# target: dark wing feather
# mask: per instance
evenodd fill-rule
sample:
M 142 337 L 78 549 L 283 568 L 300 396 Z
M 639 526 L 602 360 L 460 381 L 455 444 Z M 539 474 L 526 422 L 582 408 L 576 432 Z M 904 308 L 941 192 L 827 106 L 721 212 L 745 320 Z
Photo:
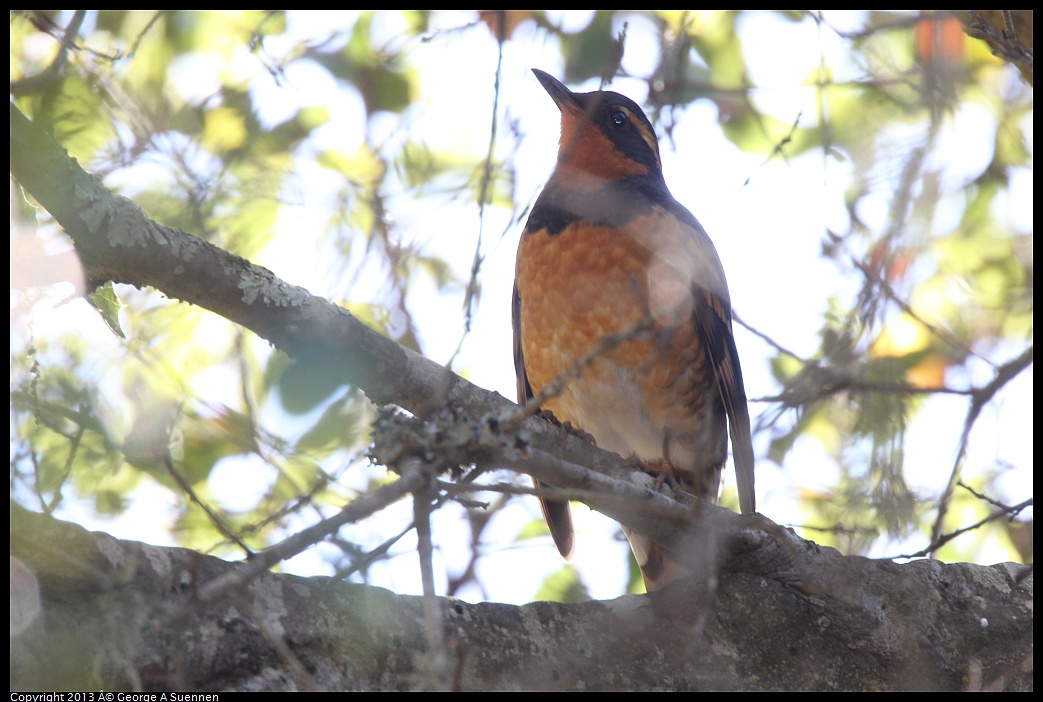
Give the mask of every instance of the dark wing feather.
M 658 200 L 669 211 L 689 226 L 702 253 L 706 268 L 698 273 L 706 276 L 702 285 L 695 285 L 692 291 L 696 326 L 710 357 L 718 390 L 727 415 L 732 447 L 741 512 L 752 513 L 756 511 L 754 460 L 749 413 L 739 358 L 732 331 L 730 299 L 722 264 L 710 239 L 697 219 L 682 205 L 667 194 Z
M 575 538 L 570 506 L 567 500 L 548 499 L 540 497 L 539 501 L 544 517 L 556 546 L 564 559 L 570 561 L 574 552 Z M 521 301 L 516 282 L 514 288 L 512 304 L 513 345 L 517 384 L 518 403 L 523 404 L 532 398 L 534 394 L 528 380 L 524 362 L 521 334 Z M 534 478 L 533 483 L 538 491 L 545 485 Z
M 730 306 L 727 300 L 701 287 L 697 287 L 693 292 L 696 300 L 696 322 L 701 337 L 710 356 L 718 389 L 727 415 L 732 445 L 740 507 L 743 513 L 756 512 L 756 502 L 754 482 L 754 460 L 749 413 L 739 359 L 732 332 Z

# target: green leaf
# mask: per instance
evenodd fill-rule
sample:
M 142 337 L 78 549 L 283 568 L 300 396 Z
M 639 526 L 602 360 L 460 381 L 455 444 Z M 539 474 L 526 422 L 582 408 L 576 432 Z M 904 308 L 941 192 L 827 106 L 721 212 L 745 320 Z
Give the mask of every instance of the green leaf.
M 533 599 L 535 601 L 549 601 L 566 603 L 571 602 L 583 602 L 591 599 L 590 595 L 578 572 L 574 566 L 566 565 L 549 575 L 541 585 Z
M 286 411 L 296 415 L 302 415 L 314 410 L 329 399 L 344 383 L 336 379 L 339 375 L 321 363 L 313 362 L 295 361 L 287 367 L 279 377 L 277 383 L 281 404 Z
M 112 282 L 107 282 L 96 288 L 86 296 L 87 301 L 98 310 L 109 329 L 117 336 L 122 339 L 127 339 L 120 324 L 119 313 L 124 306 L 116 293 Z

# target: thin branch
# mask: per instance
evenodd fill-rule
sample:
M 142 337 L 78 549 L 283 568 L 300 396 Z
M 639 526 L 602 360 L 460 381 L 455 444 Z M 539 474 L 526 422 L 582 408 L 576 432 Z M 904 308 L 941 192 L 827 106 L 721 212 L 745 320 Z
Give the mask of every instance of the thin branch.
M 1005 504 L 995 499 L 978 492 L 962 481 L 958 481 L 958 486 L 969 492 L 975 497 L 980 500 L 986 502 L 997 509 L 1009 511 L 1012 510 L 1011 506 Z
M 804 11 L 804 13 L 813 19 L 816 23 L 826 26 L 839 37 L 851 40 L 861 40 L 885 31 L 908 29 L 926 21 L 935 21 L 943 14 L 940 12 L 930 16 L 920 15 L 910 16 L 873 24 L 868 28 L 863 30 L 850 32 L 842 31 L 828 22 L 817 12 Z
M 61 33 L 58 52 L 50 65 L 40 73 L 12 83 L 9 89 L 11 94 L 17 97 L 35 93 L 49 88 L 61 79 L 61 73 L 68 59 L 69 51 L 73 48 L 80 29 L 86 16 L 86 10 L 76 10 L 67 26 Z M 56 38 L 57 28 L 52 22 L 53 29 L 47 32 Z M 40 15 L 50 24 L 50 18 Z
M 254 555 L 253 551 L 247 546 L 230 526 L 205 502 L 199 497 L 190 484 L 173 464 L 168 451 L 161 459 L 168 474 L 184 494 L 203 511 L 216 530 L 228 539 L 240 547 L 248 557 Z
M 958 337 L 948 330 L 932 324 L 915 311 L 909 303 L 900 297 L 888 281 L 871 270 L 869 266 L 858 260 L 855 256 L 851 256 L 850 261 L 865 277 L 882 290 L 887 298 L 893 302 L 907 315 L 918 322 L 933 335 L 956 350 L 963 354 L 977 358 L 992 366 L 996 365 L 970 348 Z
M 485 216 L 485 207 L 492 175 L 499 116 L 499 104 L 502 82 L 503 50 L 504 41 L 498 42 L 497 66 L 494 75 L 494 91 L 488 148 L 483 170 L 479 194 L 479 219 L 478 233 L 468 283 L 466 287 L 463 305 L 465 316 L 464 332 L 458 345 L 447 365 L 451 367 L 462 347 L 464 340 L 471 329 L 478 286 L 478 277 L 484 258 L 481 252 Z M 500 24 L 500 37 L 504 36 L 504 25 L 506 21 L 506 10 L 497 10 L 498 15 L 497 19 Z
M 365 553 L 362 557 L 357 559 L 347 568 L 339 570 L 332 576 L 333 580 L 342 580 L 347 578 L 356 572 L 364 570 L 387 554 L 391 547 L 397 543 L 415 527 L 415 522 L 411 522 L 398 533 L 387 539 L 381 544 Z
M 164 9 L 160 11 L 156 11 L 150 19 L 137 35 L 126 52 L 123 58 L 133 58 L 136 54 L 141 44 L 147 35 L 158 22 L 171 12 Z
M 448 690 L 448 658 L 446 654 L 441 609 L 434 581 L 432 536 L 430 518 L 436 493 L 430 473 L 425 470 L 417 458 L 405 458 L 406 465 L 413 464 L 409 469 L 421 472 L 427 479 L 419 489 L 413 491 L 414 517 L 418 540 L 417 553 L 419 560 L 423 597 L 422 605 L 424 624 L 423 628 L 427 643 L 425 660 L 420 672 L 426 678 L 421 682 L 422 689 Z
M 982 410 L 1001 388 L 1033 363 L 1033 347 L 1030 346 L 1018 357 L 999 367 L 993 379 L 985 386 L 972 392 L 972 400 L 966 416 L 958 450 L 946 488 L 939 502 L 938 514 L 932 529 L 932 545 L 940 542 L 944 520 L 947 515 L 954 489 L 959 480 L 959 472 L 965 458 L 971 430 Z M 931 546 L 925 551 L 930 554 Z
M 427 478 L 421 471 L 410 470 L 398 480 L 355 500 L 345 507 L 336 515 L 295 534 L 242 564 L 240 568 L 229 571 L 225 576 L 200 584 L 192 601 L 187 606 L 169 609 L 167 617 L 172 621 L 186 616 L 200 606 L 206 607 L 220 600 L 266 572 L 273 566 L 302 552 L 338 530 L 345 524 L 361 521 L 422 486 Z
M 1034 500 L 1031 498 L 1016 505 L 992 513 L 986 517 L 971 525 L 957 529 L 947 534 L 934 536 L 930 544 L 916 553 L 897 556 L 894 558 L 918 558 L 930 556 L 935 551 L 956 538 L 968 532 L 973 531 L 990 522 L 1015 516 L 1028 507 L 1033 506 Z
M 522 421 L 538 413 L 547 402 L 564 391 L 568 383 L 579 377 L 585 369 L 601 356 L 621 344 L 635 339 L 653 330 L 654 319 L 650 313 L 644 317 L 621 331 L 603 336 L 593 348 L 574 362 L 525 403 L 516 414 L 502 424 L 502 430 L 509 432 L 519 427 Z

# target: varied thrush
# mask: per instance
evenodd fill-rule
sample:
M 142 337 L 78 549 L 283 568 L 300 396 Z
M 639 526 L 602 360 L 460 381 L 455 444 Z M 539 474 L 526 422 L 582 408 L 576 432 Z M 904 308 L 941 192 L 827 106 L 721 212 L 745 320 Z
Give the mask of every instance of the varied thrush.
M 755 512 L 754 463 L 749 416 L 738 354 L 732 333 L 730 298 L 723 268 L 713 244 L 695 217 L 671 196 L 664 179 L 657 138 L 651 122 L 635 102 L 613 91 L 575 93 L 544 71 L 532 70 L 561 112 L 561 136 L 556 168 L 531 210 L 518 249 L 513 304 L 514 351 L 519 403 L 524 403 L 561 376 L 567 382 L 541 405 L 560 422 L 591 435 L 599 447 L 636 459 L 689 492 L 713 503 L 717 499 L 730 431 L 741 511 Z M 624 527 L 649 591 L 686 575 L 658 545 Z M 568 501 L 541 496 L 542 510 L 560 554 L 569 561 L 574 549 L 574 533 Z

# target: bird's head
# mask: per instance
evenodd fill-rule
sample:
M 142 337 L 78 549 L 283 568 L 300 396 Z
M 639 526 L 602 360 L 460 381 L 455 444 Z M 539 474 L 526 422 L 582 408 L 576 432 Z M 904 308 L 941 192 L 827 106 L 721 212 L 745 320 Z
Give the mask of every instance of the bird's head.
M 572 92 L 567 87 L 544 71 L 532 69 L 535 75 L 561 112 L 561 135 L 558 158 L 558 171 L 580 171 L 608 180 L 620 180 L 625 178 L 661 174 L 661 162 L 657 138 L 653 126 L 639 106 L 631 99 L 612 91 L 597 91 L 585 93 Z

